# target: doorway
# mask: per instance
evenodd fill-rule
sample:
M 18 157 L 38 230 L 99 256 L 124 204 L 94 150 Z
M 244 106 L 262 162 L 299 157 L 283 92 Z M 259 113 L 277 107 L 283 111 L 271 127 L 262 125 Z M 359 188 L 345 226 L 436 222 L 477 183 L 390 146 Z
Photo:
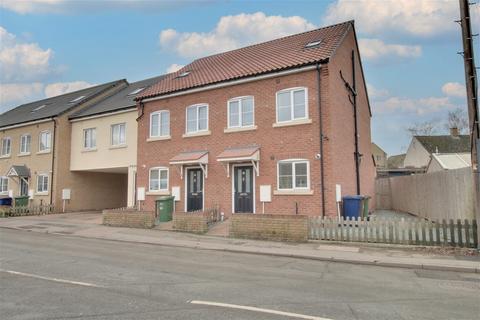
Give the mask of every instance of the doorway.
M 237 213 L 254 213 L 254 187 L 253 166 L 234 166 L 233 192 L 234 212 Z
M 186 181 L 187 185 L 187 212 L 203 210 L 203 172 L 201 168 L 191 168 L 187 170 L 187 177 Z

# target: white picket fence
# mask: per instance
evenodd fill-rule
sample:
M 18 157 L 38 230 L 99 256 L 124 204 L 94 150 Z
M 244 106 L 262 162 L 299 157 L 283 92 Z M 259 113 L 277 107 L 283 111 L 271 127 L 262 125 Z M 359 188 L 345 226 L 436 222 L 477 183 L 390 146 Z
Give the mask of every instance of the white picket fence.
M 477 224 L 476 220 L 455 220 L 433 222 L 418 218 L 377 218 L 373 217 L 363 218 L 351 218 L 309 217 L 309 239 L 316 240 L 366 242 L 411 245 L 440 246 L 477 247 Z

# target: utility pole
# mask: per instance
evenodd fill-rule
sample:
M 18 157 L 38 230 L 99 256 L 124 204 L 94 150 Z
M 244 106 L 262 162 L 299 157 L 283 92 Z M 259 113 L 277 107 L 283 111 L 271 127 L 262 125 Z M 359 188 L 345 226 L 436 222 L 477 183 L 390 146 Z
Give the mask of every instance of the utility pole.
M 474 58 L 473 41 L 473 36 L 471 28 L 471 19 L 469 7 L 474 4 L 466 0 L 459 0 L 461 20 L 457 21 L 461 24 L 462 34 L 463 50 L 462 54 L 464 59 L 465 77 L 466 90 L 467 94 L 467 101 L 471 142 L 471 159 L 474 179 L 475 197 L 475 214 L 477 223 L 480 223 L 480 174 L 478 165 L 480 161 L 479 155 L 480 143 L 479 113 L 478 106 L 478 85 Z M 480 250 L 480 232 L 477 232 L 477 239 L 478 247 Z

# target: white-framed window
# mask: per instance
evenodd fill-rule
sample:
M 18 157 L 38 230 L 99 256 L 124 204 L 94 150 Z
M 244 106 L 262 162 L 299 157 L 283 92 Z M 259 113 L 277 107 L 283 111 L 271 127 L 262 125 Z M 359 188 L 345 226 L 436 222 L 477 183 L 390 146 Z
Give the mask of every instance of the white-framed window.
M 149 174 L 149 191 L 167 191 L 168 189 L 169 170 L 165 167 L 154 167 L 156 168 L 151 168 Z
M 297 159 L 291 159 L 287 160 L 283 160 L 278 162 L 277 174 L 277 182 L 278 190 L 309 190 L 310 186 L 310 174 L 309 161 L 305 160 Z
M 299 88 L 293 88 L 282 90 L 277 92 L 276 97 L 277 123 L 304 119 L 308 119 L 308 95 L 307 88 L 301 87 Z
M 170 112 L 167 110 L 160 110 L 162 111 L 158 111 L 151 113 L 150 118 L 150 137 L 165 137 L 170 135 Z
M 124 123 L 121 123 L 117 124 L 113 124 L 111 127 L 111 144 L 112 146 L 116 146 L 125 145 L 126 143 L 126 124 Z
M 83 130 L 83 145 L 84 149 L 95 149 L 96 147 L 96 128 L 88 128 Z
M 37 192 L 40 193 L 44 193 L 48 192 L 48 182 L 49 178 L 47 174 L 39 174 L 37 177 Z
M 30 153 L 31 149 L 31 135 L 27 134 L 25 134 L 20 137 L 20 154 L 26 154 Z
M 200 132 L 208 130 L 208 104 L 199 104 L 197 105 L 193 105 L 186 108 L 186 133 L 193 133 Z
M 51 149 L 51 135 L 50 131 L 41 131 L 39 137 L 39 152 L 43 152 L 48 151 Z
M 228 127 L 231 128 L 248 127 L 254 125 L 254 98 L 251 96 L 242 97 L 234 98 L 228 101 Z
M 0 179 L 0 194 L 7 194 L 8 192 L 8 178 L 4 176 L 1 176 Z
M 0 156 L 9 156 L 11 153 L 11 138 L 9 137 L 5 137 L 3 138 L 2 139 L 1 149 L 0 152 Z

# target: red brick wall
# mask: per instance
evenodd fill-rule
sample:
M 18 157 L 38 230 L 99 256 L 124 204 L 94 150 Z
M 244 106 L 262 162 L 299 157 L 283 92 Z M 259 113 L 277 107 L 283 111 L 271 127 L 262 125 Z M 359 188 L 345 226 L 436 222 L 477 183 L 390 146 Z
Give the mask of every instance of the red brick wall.
M 169 166 L 169 160 L 181 151 L 202 150 L 209 150 L 208 177 L 205 181 L 205 207 L 209 208 L 217 204 L 226 215 L 230 215 L 232 211 L 232 177 L 228 178 L 224 166 L 215 159 L 226 148 L 256 144 L 260 145 L 260 176 L 255 177 L 255 194 L 256 212 L 261 212 L 262 208 L 259 198 L 259 186 L 267 184 L 272 185 L 272 191 L 276 189 L 277 161 L 292 158 L 302 158 L 310 161 L 310 178 L 313 195 L 272 195 L 272 202 L 265 204 L 265 213 L 295 214 L 295 201 L 298 206 L 298 213 L 316 215 L 320 214 L 320 161 L 315 159 L 315 154 L 319 153 L 319 136 L 316 91 L 316 71 L 302 73 L 248 83 L 145 103 L 145 113 L 139 122 L 138 130 L 138 156 L 137 187 L 148 187 L 149 167 L 165 166 L 170 168 L 169 187 L 181 186 L 181 201 L 176 202 L 176 211 L 184 211 L 185 180 L 181 180 L 179 172 L 175 166 Z M 276 92 L 283 89 L 300 86 L 307 87 L 309 99 L 308 110 L 313 123 L 296 126 L 277 128 L 271 127 L 276 118 Z M 255 124 L 258 128 L 253 131 L 224 133 L 227 123 L 227 101 L 232 98 L 246 95 L 254 95 L 255 107 Z M 198 103 L 209 103 L 209 127 L 212 135 L 199 137 L 181 138 L 185 131 L 185 107 Z M 165 109 L 170 110 L 171 140 L 148 142 L 150 113 Z M 153 210 L 155 196 L 146 195 L 145 210 Z
M 335 184 L 340 184 L 342 188 L 342 195 L 349 195 L 356 194 L 356 177 L 354 155 L 355 150 L 354 139 L 354 120 L 353 107 L 348 98 L 348 94 L 339 73 L 341 69 L 344 78 L 352 84 L 351 50 L 355 48 L 355 38 L 353 32 L 349 32 L 345 39 L 328 65 L 328 70 L 324 70 L 329 75 L 327 101 L 325 107 L 326 117 L 325 117 L 327 141 L 325 142 L 327 154 L 325 169 L 327 177 L 326 186 L 326 205 L 329 213 L 335 210 Z M 355 51 L 356 71 L 357 106 L 358 114 L 359 152 L 363 155 L 360 166 L 361 193 L 374 197 L 374 187 L 375 169 L 371 154 L 371 141 L 370 118 L 366 92 L 359 60 L 359 52 Z M 375 201 L 370 201 L 371 205 Z
M 146 102 L 143 117 L 139 120 L 138 137 L 137 186 L 148 188 L 148 180 L 149 168 L 160 166 L 169 167 L 169 188 L 181 186 L 181 201 L 176 202 L 176 211 L 180 212 L 185 210 L 185 180 L 181 180 L 179 172 L 175 167 L 169 165 L 169 160 L 181 151 L 209 150 L 208 178 L 204 182 L 205 209 L 217 205 L 228 216 L 232 211 L 232 177 L 228 178 L 224 167 L 215 158 L 226 148 L 256 144 L 260 146 L 260 176 L 255 178 L 255 205 L 257 214 L 263 210 L 259 198 L 259 186 L 269 184 L 275 191 L 277 182 L 277 161 L 285 159 L 298 158 L 310 160 L 310 185 L 313 195 L 272 195 L 272 202 L 265 204 L 265 213 L 284 214 L 295 214 L 295 207 L 298 206 L 298 214 L 311 215 L 320 215 L 322 211 L 321 195 L 320 160 L 314 158 L 320 152 L 319 139 L 319 119 L 317 99 L 317 75 L 316 70 L 268 79 L 154 101 Z M 355 193 L 355 176 L 353 154 L 353 113 L 343 83 L 339 82 L 339 64 L 347 79 L 351 79 L 350 53 L 353 46 L 353 34 L 350 33 L 330 64 L 322 70 L 322 98 L 324 132 L 326 136 L 324 153 L 325 169 L 326 215 L 335 215 L 335 183 L 341 183 L 343 194 Z M 308 111 L 311 124 L 278 128 L 271 127 L 276 118 L 276 91 L 293 87 L 308 87 Z M 370 149 L 370 119 L 359 66 L 357 66 L 357 78 L 359 112 L 360 152 L 364 154 L 362 164 L 362 193 L 373 195 L 374 171 Z M 227 101 L 233 97 L 254 95 L 256 131 L 224 133 L 227 123 Z M 209 128 L 211 135 L 207 136 L 184 138 L 186 106 L 200 103 L 209 103 Z M 171 140 L 148 142 L 150 113 L 160 110 L 170 110 Z M 153 210 L 155 196 L 147 194 L 144 209 Z

